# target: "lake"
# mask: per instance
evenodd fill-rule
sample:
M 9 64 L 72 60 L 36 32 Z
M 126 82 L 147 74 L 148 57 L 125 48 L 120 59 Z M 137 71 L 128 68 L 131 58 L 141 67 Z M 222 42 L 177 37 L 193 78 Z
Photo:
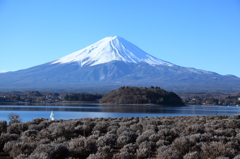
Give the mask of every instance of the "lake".
M 80 106 L 72 105 L 65 105 L 61 104 L 57 105 L 53 104 L 37 105 L 8 105 L 0 103 L 0 120 L 8 120 L 8 114 L 13 113 L 19 114 L 23 122 L 30 121 L 33 119 L 42 117 L 43 118 L 49 118 L 51 111 L 54 111 L 55 117 L 56 120 L 61 119 L 73 119 L 90 117 L 91 118 L 102 117 L 106 118 L 109 117 L 113 118 L 120 117 L 142 117 L 149 116 L 147 117 L 156 116 L 194 116 L 199 115 L 197 116 L 210 115 L 229 115 L 240 114 L 240 107 L 230 106 L 231 107 L 223 106 L 186 106 L 180 107 L 158 106 L 142 106 L 144 105 L 136 106 L 108 106 L 88 104 L 78 105 Z

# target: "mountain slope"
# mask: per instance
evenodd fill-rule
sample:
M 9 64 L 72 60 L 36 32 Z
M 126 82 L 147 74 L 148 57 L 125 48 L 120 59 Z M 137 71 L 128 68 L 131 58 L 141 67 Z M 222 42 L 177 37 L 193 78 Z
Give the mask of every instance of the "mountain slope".
M 213 72 L 178 66 L 152 56 L 146 53 L 131 43 L 120 37 L 119 36 L 105 38 L 92 45 L 54 61 L 30 68 L 13 72 L 1 73 L 0 76 L 0 90 L 24 90 L 28 89 L 47 90 L 66 90 L 73 91 L 82 90 L 83 88 L 96 88 L 104 87 L 109 90 L 117 87 L 126 85 L 139 86 L 158 86 L 168 90 L 180 91 L 199 90 L 203 91 L 210 90 L 215 90 L 240 91 L 240 79 L 234 76 L 223 76 Z

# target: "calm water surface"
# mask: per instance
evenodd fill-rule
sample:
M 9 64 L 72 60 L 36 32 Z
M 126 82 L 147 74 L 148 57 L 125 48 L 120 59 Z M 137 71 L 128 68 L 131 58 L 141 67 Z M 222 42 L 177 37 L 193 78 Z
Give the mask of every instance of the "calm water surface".
M 54 111 L 55 119 L 72 119 L 89 117 L 93 118 L 98 117 L 141 117 L 149 116 L 147 117 L 156 116 L 189 116 L 200 115 L 198 116 L 205 115 L 229 115 L 240 114 L 240 107 L 230 106 L 231 107 L 221 106 L 187 106 L 179 107 L 157 106 L 114 106 L 107 106 L 86 104 L 78 106 L 60 105 L 54 105 L 50 104 L 42 105 L 20 105 L 10 105 L 2 104 L 0 107 L 0 120 L 7 120 L 8 113 L 14 113 L 19 114 L 23 122 L 30 121 L 35 118 L 39 118 L 40 117 L 45 118 L 49 118 L 51 111 Z

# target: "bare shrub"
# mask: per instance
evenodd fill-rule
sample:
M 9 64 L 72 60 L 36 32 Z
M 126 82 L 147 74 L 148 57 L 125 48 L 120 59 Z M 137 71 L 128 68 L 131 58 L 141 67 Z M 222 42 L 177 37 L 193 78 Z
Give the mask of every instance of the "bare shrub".
M 162 124 L 162 122 L 158 119 L 160 118 L 154 117 L 150 117 L 150 119 L 149 124 L 152 125 L 156 125 L 157 126 Z
M 101 132 L 102 133 L 106 133 L 107 131 L 108 126 L 109 126 L 108 122 L 101 122 L 97 124 L 96 124 L 94 128 L 93 129 L 94 131 L 97 130 Z
M 110 132 L 108 132 L 105 136 L 112 139 L 114 144 L 115 142 L 116 144 L 116 141 L 118 137 L 117 135 Z
M 128 130 L 123 131 L 120 135 L 121 136 L 127 136 L 131 139 L 130 142 L 135 142 L 135 141 L 138 136 L 134 131 L 128 129 Z
M 201 158 L 200 154 L 196 151 L 195 152 L 191 152 L 186 154 L 187 155 L 184 155 L 183 159 L 201 159 Z
M 179 137 L 181 138 L 177 138 L 173 141 L 172 146 L 173 148 L 177 150 L 183 155 L 184 155 L 189 152 L 189 151 L 191 148 L 193 144 L 191 143 L 190 142 L 188 138 L 184 137 Z
M 121 121 L 124 122 L 130 121 L 129 120 L 129 118 L 127 117 L 123 117 Z
M 111 126 L 115 126 L 119 127 L 119 124 L 120 120 L 116 119 L 114 119 L 110 121 L 109 125 Z
M 182 155 L 177 151 L 169 146 L 163 146 L 159 148 L 158 147 L 157 152 L 158 152 L 157 157 L 163 159 L 182 159 Z
M 240 119 L 240 115 L 232 115 L 227 119 Z
M 201 148 L 202 150 L 202 151 L 201 155 L 203 159 L 207 157 L 206 156 L 210 158 L 215 158 L 221 156 L 227 157 L 231 157 L 231 158 L 235 156 L 236 154 L 235 150 L 227 148 L 226 144 L 225 144 L 222 142 L 214 142 L 216 141 L 209 143 L 203 143 Z
M 118 126 L 109 126 L 107 129 L 108 132 L 111 132 L 115 134 L 117 133 Z
M 67 139 L 69 139 L 79 136 L 76 133 L 75 129 L 74 124 L 73 125 L 71 119 L 70 121 L 66 121 L 58 123 L 52 123 L 48 128 L 49 132 L 50 131 L 53 138 L 64 137 Z
M 51 140 L 47 138 L 45 139 L 43 139 L 39 140 L 38 144 L 50 144 L 51 142 Z
M 96 124 L 95 120 L 92 118 L 84 118 L 81 120 L 83 123 L 83 125 L 89 125 L 92 130 L 93 128 Z
M 238 133 L 237 133 L 235 138 L 237 138 L 235 139 L 240 141 L 240 131 L 239 129 Z
M 167 146 L 171 143 L 168 142 L 170 141 L 162 140 L 161 139 L 157 141 L 156 144 L 157 149 L 158 148 L 162 146 Z
M 176 122 L 175 126 L 178 130 L 179 128 L 180 133 L 181 132 L 187 133 L 186 130 L 187 125 L 188 127 L 188 123 L 182 122 Z M 159 126 L 158 127 L 159 129 Z
M 144 148 L 151 150 L 151 151 L 155 149 L 156 147 L 156 143 L 151 141 L 146 141 L 142 142 L 139 146 L 139 149 L 146 149 Z
M 140 124 L 136 124 L 130 125 L 130 128 L 135 132 L 139 131 L 141 134 L 143 130 L 143 128 L 142 124 L 138 123 Z
M 119 127 L 117 131 L 117 135 L 119 135 L 124 131 L 128 129 L 128 127 L 126 126 L 122 126 L 120 127 Z
M 160 138 L 159 135 L 155 134 L 153 134 L 149 136 L 149 140 L 153 142 L 157 142 Z
M 97 155 L 98 154 L 101 156 L 106 157 L 111 156 L 112 148 L 109 146 L 104 146 L 102 147 L 98 147 Z
M 226 143 L 227 147 L 234 149 L 237 151 L 239 151 L 240 149 L 239 145 L 240 143 L 239 141 L 235 139 L 231 139 L 230 141 Z
M 144 125 L 144 127 L 143 127 L 145 132 L 151 130 L 155 131 L 154 132 L 154 134 L 157 130 L 158 132 L 158 127 L 155 125 Z
M 65 129 L 62 125 L 61 123 L 53 123 L 48 127 L 48 131 L 49 130 L 52 137 L 53 138 L 63 137 L 65 133 Z
M 206 136 L 206 134 L 192 134 L 194 135 L 190 135 L 186 137 L 192 142 L 194 143 L 201 142 L 205 142 L 210 140 L 207 138 L 212 136 Z
M 162 119 L 164 120 L 161 120 L 162 125 L 168 125 L 168 126 L 173 124 L 174 122 L 172 120 L 166 119 Z
M 42 121 L 39 125 L 38 123 L 38 126 L 44 128 L 50 127 L 48 126 L 52 123 L 57 121 L 47 120 Z
M 28 124 L 28 129 L 31 130 L 36 130 L 41 131 L 41 130 L 46 128 L 44 126 L 39 124 L 40 125 L 34 124 Z
M 21 154 L 17 156 L 16 155 L 15 159 L 28 159 L 28 155 L 23 154 Z
M 110 146 L 112 148 L 114 145 L 115 144 L 113 139 L 105 136 L 102 136 L 98 138 L 96 142 L 99 147 L 108 146 Z
M 90 125 L 84 125 L 86 124 L 82 125 L 78 125 L 75 129 L 77 134 L 79 134 L 86 137 L 90 135 L 91 135 L 92 129 Z
M 39 152 L 41 153 L 36 153 L 32 154 L 27 158 L 30 159 L 54 159 L 52 158 L 47 154 L 49 153 L 43 152 Z
M 2 133 L 0 137 L 0 152 L 2 152 L 5 144 L 6 143 L 9 141 L 17 140 L 19 137 L 20 136 L 16 134 Z
M 228 137 L 236 136 L 236 131 L 234 129 L 230 128 L 225 129 L 221 128 L 220 129 L 214 130 L 214 134 L 219 136 L 223 136 Z
M 117 146 L 122 147 L 127 144 L 132 142 L 130 141 L 132 140 L 129 136 L 121 135 L 123 136 L 119 136 L 117 140 Z
M 178 137 L 178 131 L 177 133 L 176 129 L 172 128 L 173 129 L 162 129 L 158 131 L 158 136 L 159 134 L 160 139 L 169 141 L 170 142 L 171 142 L 176 138 Z
M 113 159 L 133 159 L 134 158 L 133 154 L 125 152 L 119 152 L 121 153 L 114 154 L 112 158 Z
M 136 144 L 139 145 L 143 142 L 145 141 L 149 141 L 149 137 L 145 135 L 142 135 L 138 136 L 136 140 Z
M 233 158 L 234 159 L 240 159 L 240 155 L 238 155 Z
M 139 122 L 139 117 L 134 117 L 133 120 L 136 124 L 137 123 Z
M 21 121 L 21 119 L 19 115 L 14 113 L 10 113 L 8 116 L 9 121 L 9 125 L 10 125 L 14 123 L 20 123 Z
M 228 127 L 233 129 L 240 128 L 240 120 L 228 120 L 226 124 Z
M 135 154 L 138 147 L 134 144 L 131 143 L 126 145 L 119 151 L 122 152 L 126 152 L 130 153 Z
M 148 136 L 152 136 L 151 135 L 156 133 L 156 131 L 152 129 L 148 129 L 141 134 L 143 135 Z
M 11 141 L 7 142 L 4 146 L 4 149 L 3 150 L 8 153 L 9 153 L 11 157 L 15 157 L 21 154 L 23 154 L 30 155 L 36 147 L 37 146 L 36 143 L 30 143 L 22 142 Z
M 146 148 L 140 148 L 142 149 L 137 149 L 137 150 L 136 154 L 138 159 L 144 159 L 152 156 L 150 155 L 152 154 L 150 150 Z
M 32 154 L 28 157 L 32 159 L 33 158 L 51 159 L 64 159 L 69 156 L 70 153 L 67 147 L 63 145 L 57 144 L 42 144 L 38 146 L 32 153 Z
M 190 136 L 190 140 L 194 138 L 194 140 L 196 140 L 198 142 L 208 142 L 212 140 L 212 135 L 210 134 L 205 133 L 203 134 L 195 134 Z
M 92 131 L 93 132 L 90 134 L 93 134 L 87 137 L 93 139 L 98 139 L 100 136 L 100 131 Z
M 156 126 L 158 127 L 158 131 L 162 129 L 171 129 L 172 127 L 171 126 L 163 125 L 158 125 L 160 126 Z
M 204 131 L 204 127 L 202 125 L 196 124 L 192 124 L 194 125 L 188 125 L 185 130 L 186 133 L 190 135 L 190 134 L 203 133 Z
M 50 140 L 54 140 L 52 136 L 50 131 L 47 130 L 49 129 L 42 129 L 39 133 L 38 131 L 37 138 L 39 140 L 43 139 L 44 140 L 49 139 Z
M 7 128 L 7 132 L 11 134 L 19 134 L 20 136 L 21 132 L 27 131 L 26 130 L 28 129 L 28 125 L 24 123 L 13 123 Z
M 3 150 L 5 152 L 10 153 L 12 151 L 13 147 L 17 142 L 15 141 L 8 141 L 10 142 L 5 143 Z M 13 157 L 11 154 L 9 155 Z M 20 154 L 21 154 L 21 153 L 20 152 Z M 15 157 L 15 156 L 14 155 L 14 157 Z
M 104 157 L 98 154 L 91 154 L 86 158 L 89 159 L 106 159 Z
M 68 147 L 71 153 L 72 158 L 73 157 L 80 158 L 84 158 L 88 157 L 91 153 L 95 153 L 97 150 L 96 142 L 93 140 L 88 140 L 84 137 L 79 137 L 81 138 L 75 138 L 70 140 L 68 144 Z
M 58 144 L 67 142 L 67 139 L 64 137 L 59 137 L 55 139 L 54 139 L 53 143 Z
M 5 121 L 0 121 L 0 135 L 2 133 L 6 133 L 7 129 L 7 122 Z
M 31 137 L 32 138 L 36 138 L 36 137 L 38 133 L 38 131 L 36 130 L 28 130 L 24 132 L 23 132 L 22 136 Z
M 226 156 L 230 158 L 232 158 L 239 153 L 234 149 L 228 148 L 227 148 L 226 152 Z
M 44 121 L 45 121 L 49 120 L 46 118 L 36 118 L 32 120 L 33 125 L 34 124 L 38 124 L 37 125 Z

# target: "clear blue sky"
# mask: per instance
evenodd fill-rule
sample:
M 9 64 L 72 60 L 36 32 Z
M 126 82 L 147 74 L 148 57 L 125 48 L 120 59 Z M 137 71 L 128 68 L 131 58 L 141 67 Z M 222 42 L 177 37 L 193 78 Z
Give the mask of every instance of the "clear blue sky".
M 82 0 L 0 0 L 0 70 L 12 71 L 27 68 L 54 60 L 81 49 L 105 37 L 118 35 L 133 43 L 149 54 L 161 59 L 181 66 L 190 67 L 216 72 L 223 75 L 232 74 L 240 77 L 240 0 L 203 0 L 199 1 L 189 0 Z

